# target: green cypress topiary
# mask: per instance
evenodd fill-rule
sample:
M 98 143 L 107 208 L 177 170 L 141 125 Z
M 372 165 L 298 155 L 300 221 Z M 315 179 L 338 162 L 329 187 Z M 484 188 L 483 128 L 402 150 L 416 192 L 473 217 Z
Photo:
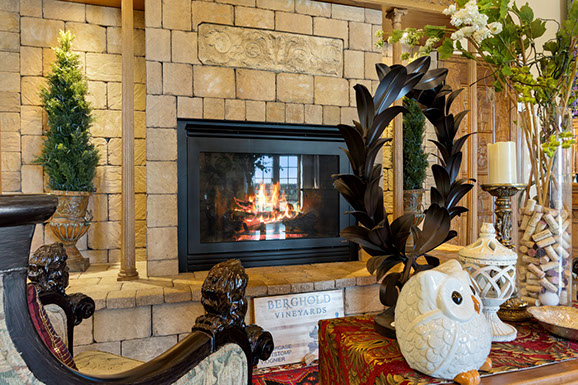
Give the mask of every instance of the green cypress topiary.
M 47 88 L 42 88 L 41 93 L 43 107 L 47 113 L 49 126 L 42 151 L 36 162 L 42 165 L 49 178 L 48 188 L 54 190 L 77 191 L 94 191 L 93 181 L 99 158 L 98 152 L 91 140 L 90 127 L 92 123 L 92 109 L 86 98 L 88 87 L 79 66 L 79 55 L 71 51 L 71 43 L 74 37 L 69 31 L 60 31 L 59 46 L 54 48 L 56 60 L 51 67 L 53 72 L 49 75 Z
M 425 128 L 425 116 L 421 111 L 416 101 L 408 98 L 403 98 L 403 106 L 409 111 L 403 115 L 403 190 L 422 189 L 424 181 L 426 177 L 426 170 L 428 166 L 428 156 L 424 149 L 423 143 Z

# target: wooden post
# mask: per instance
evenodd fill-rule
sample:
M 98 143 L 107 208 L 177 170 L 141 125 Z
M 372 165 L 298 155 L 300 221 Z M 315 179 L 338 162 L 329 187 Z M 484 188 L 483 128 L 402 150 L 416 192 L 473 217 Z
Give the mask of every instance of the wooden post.
M 468 70 L 469 98 L 470 108 L 468 133 L 473 133 L 477 132 L 478 120 L 478 93 L 477 82 L 478 78 L 477 67 L 477 63 L 473 60 L 468 60 Z M 478 185 L 477 183 L 467 196 L 467 206 L 469 210 L 467 217 L 467 225 L 466 244 L 470 244 L 478 239 Z M 478 147 L 478 135 L 471 135 L 468 140 L 467 155 L 468 165 L 467 169 L 468 173 L 468 178 L 478 179 L 478 169 L 477 165 Z M 469 43 L 468 49 L 474 52 L 474 47 Z
M 135 191 L 134 158 L 134 78 L 133 74 L 134 64 L 133 25 L 133 0 L 122 0 L 121 6 L 122 18 L 122 230 L 121 265 L 117 280 L 131 280 L 138 279 L 138 273 L 136 269 L 135 250 Z
M 403 118 L 401 114 L 394 119 L 393 126 L 393 203 L 394 209 L 393 211 L 394 219 L 404 214 L 403 193 Z M 392 26 L 393 30 L 402 30 L 402 18 L 408 10 L 396 8 L 387 14 L 387 18 L 392 19 Z M 393 64 L 401 64 L 402 47 L 400 42 L 393 44 Z M 395 103 L 395 105 L 401 105 L 401 100 Z

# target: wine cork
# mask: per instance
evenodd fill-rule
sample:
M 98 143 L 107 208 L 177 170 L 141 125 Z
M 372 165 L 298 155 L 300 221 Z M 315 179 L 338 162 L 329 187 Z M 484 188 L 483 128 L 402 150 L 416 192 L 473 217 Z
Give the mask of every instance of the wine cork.
M 539 258 L 532 257 L 527 255 L 523 255 L 522 257 L 522 261 L 525 263 L 530 264 L 539 264 Z
M 557 293 L 558 289 L 557 286 L 548 281 L 547 279 L 543 278 L 540 281 L 540 283 L 545 289 L 554 293 Z
M 549 237 L 540 241 L 536 243 L 538 247 L 543 248 L 550 245 L 552 245 L 557 242 L 556 241 L 554 238 L 555 237 Z
M 563 248 L 559 248 L 558 251 L 558 255 L 559 253 L 560 258 L 564 259 L 568 259 L 570 255 L 568 251 L 567 250 Z
M 533 248 L 532 248 L 528 250 L 527 255 L 531 257 L 535 257 L 537 255 L 537 251 Z
M 555 236 L 554 239 L 562 248 L 566 249 L 570 249 L 571 245 L 565 240 L 564 239 L 564 238 L 560 236 Z
M 531 217 L 527 215 L 523 215 L 522 218 L 520 226 L 521 231 L 526 229 Z
M 532 239 L 536 242 L 538 242 L 552 236 L 552 233 L 547 229 L 540 232 L 538 232 L 533 235 L 532 234 Z
M 536 228 L 535 227 L 542 218 L 543 214 L 540 212 L 534 212 L 528 224 L 529 228 L 530 227 Z
M 562 220 L 566 220 L 569 216 L 569 212 L 565 209 L 563 209 L 560 215 L 560 217 Z
M 533 213 L 537 202 L 533 199 L 529 199 L 527 202 L 526 208 L 525 209 L 527 214 L 530 215 Z
M 537 293 L 541 292 L 541 290 L 542 286 L 538 285 L 532 285 L 528 284 L 526 287 L 527 292 L 530 293 Z
M 570 219 L 566 219 L 562 224 L 561 229 L 561 231 L 565 232 L 567 230 L 571 223 Z
M 526 279 L 529 280 L 534 280 L 532 279 L 538 280 L 538 276 L 537 276 L 533 273 L 529 271 L 527 271 L 526 274 Z
M 528 303 L 528 305 L 533 306 L 537 305 L 536 304 L 537 298 L 535 298 L 527 296 L 524 296 L 520 298 L 522 299 L 522 300 Z
M 519 291 L 519 295 L 520 297 L 525 296 L 527 295 L 527 291 L 525 287 L 521 287 Z
M 529 264 L 527 267 L 528 271 L 529 271 L 536 275 L 540 279 L 544 277 L 545 275 L 544 271 L 540 270 L 537 266 L 533 264 Z
M 536 226 L 536 232 L 540 232 L 544 230 L 547 226 L 547 223 L 545 221 L 541 220 L 540 220 Z
M 566 290 L 562 290 L 560 294 L 560 305 L 571 305 L 569 304 L 569 300 L 568 291 Z
M 535 226 L 532 226 L 528 225 L 522 239 L 524 241 L 529 241 L 531 240 L 531 236 L 535 233 Z
M 533 242 L 530 240 L 522 240 L 520 243 L 525 246 L 529 248 L 532 248 L 534 246 L 534 242 Z
M 544 211 L 548 214 L 555 218 L 556 217 L 558 216 L 559 212 L 558 210 L 552 208 L 548 208 Z
M 538 295 L 541 293 L 535 292 L 528 292 L 527 294 L 529 297 L 538 298 Z
M 529 250 L 527 246 L 522 245 L 522 246 L 519 247 L 519 252 L 523 254 L 526 254 L 528 251 Z
M 541 205 L 536 205 L 534 209 L 534 212 L 543 213 L 544 213 L 544 207 Z
M 547 222 L 548 226 L 552 229 L 557 229 L 560 227 L 558 223 L 551 215 L 547 214 L 543 216 L 543 219 Z
M 559 270 L 560 266 L 559 262 L 557 262 L 553 261 L 540 266 L 540 269 L 545 272 L 549 270 L 554 269 Z
M 551 261 L 550 260 L 548 257 L 544 256 L 545 257 L 540 257 L 540 259 L 539 260 L 541 265 L 543 265 Z
M 562 233 L 562 237 L 566 242 L 571 243 L 571 237 L 569 233 L 565 231 Z
M 559 256 L 551 245 L 544 248 L 549 258 L 553 261 L 557 261 L 559 260 Z

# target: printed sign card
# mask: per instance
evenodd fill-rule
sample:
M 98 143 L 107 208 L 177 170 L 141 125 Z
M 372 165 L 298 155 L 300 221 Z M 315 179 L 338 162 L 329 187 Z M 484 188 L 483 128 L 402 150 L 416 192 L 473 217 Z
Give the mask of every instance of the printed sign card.
M 255 323 L 272 333 L 275 344 L 275 348 L 269 360 L 260 363 L 258 367 L 266 367 L 301 362 L 307 354 L 318 357 L 318 321 L 324 319 L 343 317 L 344 311 L 343 290 L 332 290 L 331 291 L 315 292 L 258 298 L 254 298 Z

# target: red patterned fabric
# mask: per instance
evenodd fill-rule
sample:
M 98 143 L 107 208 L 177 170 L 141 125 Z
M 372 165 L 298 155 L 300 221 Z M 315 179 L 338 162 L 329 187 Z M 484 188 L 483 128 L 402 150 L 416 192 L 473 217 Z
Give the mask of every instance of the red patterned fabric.
M 319 376 L 317 363 L 309 366 L 302 363 L 297 364 L 285 365 L 281 367 L 273 367 L 254 370 L 252 385 L 317 385 Z
M 319 334 L 319 360 L 320 384 L 343 385 L 385 384 L 392 385 L 434 384 L 447 383 L 447 381 L 435 379 L 411 369 L 405 361 L 395 340 L 388 339 L 375 332 L 373 324 L 373 316 L 359 316 L 320 321 Z M 545 365 L 578 358 L 578 343 L 551 335 L 536 322 L 515 323 L 518 333 L 517 340 L 506 343 L 493 343 L 490 357 L 493 363 L 493 369 L 488 373 L 480 373 L 484 376 Z
M 45 344 L 60 361 L 71 368 L 77 370 L 75 363 L 71 354 L 62 340 L 55 331 L 38 297 L 37 291 L 34 285 L 28 285 L 27 290 L 27 298 L 29 311 L 36 330 Z

